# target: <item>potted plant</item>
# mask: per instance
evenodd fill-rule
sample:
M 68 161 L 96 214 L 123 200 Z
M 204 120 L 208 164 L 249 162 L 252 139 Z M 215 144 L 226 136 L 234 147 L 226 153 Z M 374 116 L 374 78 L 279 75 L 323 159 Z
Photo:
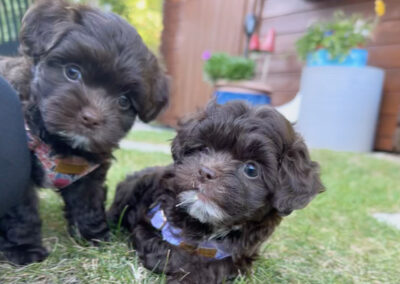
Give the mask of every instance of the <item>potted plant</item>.
M 253 60 L 238 56 L 231 56 L 225 53 L 216 53 L 212 54 L 207 51 L 203 53 L 203 60 L 205 60 L 204 68 L 203 68 L 206 80 L 212 83 L 215 89 L 214 94 L 218 103 L 223 104 L 231 100 L 245 100 L 252 104 L 270 104 L 270 89 L 263 83 L 254 81 L 256 65 Z
M 318 22 L 309 27 L 305 35 L 296 42 L 297 52 L 301 60 L 306 60 L 308 66 L 325 66 L 329 65 L 352 66 L 364 66 L 367 64 L 368 56 L 367 50 L 363 48 L 371 36 L 371 33 L 377 22 L 375 19 L 365 19 L 357 14 L 347 17 L 341 10 L 334 14 L 333 20 L 325 22 Z
M 311 26 L 303 37 L 297 43 L 297 51 L 300 58 L 307 61 L 306 67 L 303 68 L 300 86 L 301 101 L 297 125 L 297 129 L 303 136 L 308 145 L 313 148 L 325 148 L 334 150 L 364 152 L 372 151 L 373 147 L 383 85 L 384 71 L 378 68 L 367 66 L 367 50 L 360 48 L 364 47 L 378 21 L 378 17 L 384 15 L 384 4 L 382 0 L 376 0 L 376 9 L 377 15 L 376 19 L 364 19 L 358 15 L 347 17 L 341 12 L 335 13 L 332 21 L 317 23 Z

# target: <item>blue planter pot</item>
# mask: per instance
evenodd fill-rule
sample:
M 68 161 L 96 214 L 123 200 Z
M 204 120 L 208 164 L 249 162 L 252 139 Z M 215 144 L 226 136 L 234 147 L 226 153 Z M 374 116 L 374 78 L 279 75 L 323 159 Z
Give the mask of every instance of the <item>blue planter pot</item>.
M 320 66 L 345 66 L 362 67 L 367 65 L 368 57 L 368 51 L 364 49 L 354 49 L 350 50 L 348 56 L 341 60 L 341 58 L 332 58 L 326 49 L 320 49 L 313 53 L 310 53 L 307 57 L 307 67 Z
M 237 100 L 242 100 L 247 102 L 252 105 L 270 104 L 271 101 L 269 96 L 266 95 L 261 93 L 259 94 L 248 93 L 242 92 L 238 93 L 238 92 L 216 91 L 215 94 L 216 100 L 218 104 L 224 104 L 230 101 Z
M 270 93 L 271 95 L 270 87 L 263 82 L 255 81 L 252 80 L 248 81 L 244 80 L 240 81 L 225 81 L 221 80 L 217 82 L 214 94 L 217 104 L 224 104 L 230 101 L 236 100 L 240 100 L 245 101 L 251 105 L 255 105 L 270 104 L 271 102 Z

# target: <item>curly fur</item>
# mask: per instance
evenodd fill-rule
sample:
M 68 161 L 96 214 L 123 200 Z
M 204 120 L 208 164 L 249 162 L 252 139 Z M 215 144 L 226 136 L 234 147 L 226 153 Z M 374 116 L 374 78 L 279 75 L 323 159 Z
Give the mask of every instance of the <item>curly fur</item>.
M 59 155 L 66 156 L 73 155 L 82 157 L 89 161 L 100 165 L 95 171 L 60 191 L 65 203 L 65 213 L 71 234 L 79 235 L 88 240 L 103 240 L 108 238 L 109 231 L 105 219 L 104 203 L 106 196 L 104 182 L 112 157 L 112 150 L 116 148 L 120 140 L 132 126 L 137 115 L 145 122 L 153 119 L 166 104 L 168 93 L 167 80 L 155 57 L 146 47 L 135 29 L 117 15 L 60 0 L 54 1 L 42 0 L 36 2 L 24 16 L 20 33 L 21 56 L 13 58 L 0 57 L 0 73 L 15 87 L 24 106 L 25 120 L 33 134 L 39 137 Z M 36 194 L 34 188 L 42 186 L 43 172 L 32 153 L 32 163 L 33 167 L 31 185 L 27 190 L 23 202 L 9 211 L 0 221 L 0 249 L 9 260 L 19 265 L 42 260 L 47 256 L 47 250 L 42 246 Z M 66 74 L 66 68 L 72 64 L 80 70 L 82 76 L 73 81 Z M 118 101 L 123 96 L 129 102 L 122 108 Z
M 316 195 L 324 190 L 320 180 L 318 164 L 310 159 L 306 146 L 287 120 L 272 108 L 267 106 L 252 108 L 241 102 L 233 102 L 222 106 L 210 103 L 205 110 L 184 120 L 179 126 L 178 132 L 172 144 L 173 164 L 166 167 L 149 168 L 134 174 L 118 185 L 115 199 L 108 213 L 110 221 L 116 223 L 122 217 L 122 225 L 131 231 L 132 243 L 145 267 L 153 271 L 168 274 L 170 282 L 203 283 L 221 283 L 232 279 L 240 273 L 248 272 L 262 243 L 270 236 L 283 217 L 295 210 L 305 207 Z M 232 257 L 218 260 L 196 255 L 163 241 L 161 235 L 149 222 L 148 211 L 154 203 L 160 203 L 168 220 L 173 226 L 181 229 L 183 237 L 194 242 L 206 239 L 216 239 L 231 247 Z M 250 163 L 257 168 L 257 176 L 249 176 L 244 169 Z

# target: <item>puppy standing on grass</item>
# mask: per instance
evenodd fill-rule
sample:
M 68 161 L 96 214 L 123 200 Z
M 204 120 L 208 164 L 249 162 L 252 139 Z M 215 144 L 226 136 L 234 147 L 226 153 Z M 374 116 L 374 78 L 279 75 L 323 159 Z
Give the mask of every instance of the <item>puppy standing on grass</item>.
M 109 219 L 115 223 L 120 223 L 131 232 L 133 245 L 145 267 L 153 271 L 169 275 L 169 280 L 190 283 L 219 283 L 234 278 L 240 272 L 247 272 L 256 256 L 261 245 L 273 232 L 284 216 L 288 215 L 294 210 L 303 208 L 319 193 L 324 189 L 320 181 L 317 163 L 311 161 L 306 146 L 287 120 L 275 110 L 269 107 L 252 108 L 241 102 L 235 102 L 220 106 L 211 103 L 204 112 L 199 113 L 179 125 L 177 135 L 172 144 L 173 164 L 166 167 L 149 168 L 130 176 L 118 186 L 115 199 L 108 213 Z
M 106 196 L 104 180 L 112 158 L 112 150 L 116 148 L 120 140 L 130 129 L 137 115 L 146 122 L 154 118 L 167 102 L 168 88 L 167 80 L 155 57 L 147 48 L 134 28 L 115 14 L 107 13 L 85 6 L 74 5 L 64 1 L 40 0 L 24 16 L 20 36 L 22 57 L 0 59 L 0 72 L 17 90 L 24 105 L 25 118 L 33 166 L 31 187 L 27 189 L 24 200 L 0 219 L 0 249 L 11 262 L 22 264 L 43 260 L 48 254 L 41 241 L 41 222 L 38 215 L 37 198 L 34 187 L 51 187 L 58 188 L 65 202 L 65 215 L 68 221 L 70 233 L 78 234 L 88 240 L 103 240 L 108 238 L 108 229 L 105 218 L 104 203 Z

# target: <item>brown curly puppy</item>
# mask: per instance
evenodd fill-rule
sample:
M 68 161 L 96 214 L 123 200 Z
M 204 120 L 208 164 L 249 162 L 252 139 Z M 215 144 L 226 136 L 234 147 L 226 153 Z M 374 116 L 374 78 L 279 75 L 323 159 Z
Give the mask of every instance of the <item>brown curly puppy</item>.
M 153 271 L 169 275 L 169 281 L 193 283 L 220 283 L 234 278 L 240 272 L 244 273 L 248 271 L 261 245 L 273 232 L 284 216 L 288 215 L 294 210 L 303 208 L 319 193 L 324 189 L 319 177 L 319 168 L 316 162 L 311 161 L 306 146 L 287 120 L 275 110 L 269 106 L 252 108 L 241 102 L 233 102 L 222 106 L 212 103 L 203 111 L 181 123 L 172 145 L 174 164 L 166 167 L 149 168 L 130 176 L 118 186 L 116 196 L 108 214 L 109 219 L 115 223 L 119 222 L 131 232 L 133 245 L 145 267 Z
M 32 174 L 31 185 L 26 191 L 23 201 L 0 218 L 0 249 L 11 262 L 22 264 L 43 260 L 48 254 L 41 241 L 41 223 L 38 212 L 35 187 L 51 187 L 59 190 L 65 202 L 65 215 L 68 221 L 70 232 L 91 240 L 105 240 L 109 232 L 105 217 L 104 203 L 106 196 L 104 180 L 112 158 L 112 150 L 116 148 L 121 138 L 128 132 L 137 115 L 144 121 L 152 120 L 167 102 L 168 88 L 167 80 L 155 57 L 144 44 L 135 29 L 117 15 L 59 0 L 36 1 L 24 17 L 20 34 L 22 56 L 13 58 L 0 58 L 0 74 L 7 78 L 18 92 L 24 104 L 25 119 L 32 157 Z

